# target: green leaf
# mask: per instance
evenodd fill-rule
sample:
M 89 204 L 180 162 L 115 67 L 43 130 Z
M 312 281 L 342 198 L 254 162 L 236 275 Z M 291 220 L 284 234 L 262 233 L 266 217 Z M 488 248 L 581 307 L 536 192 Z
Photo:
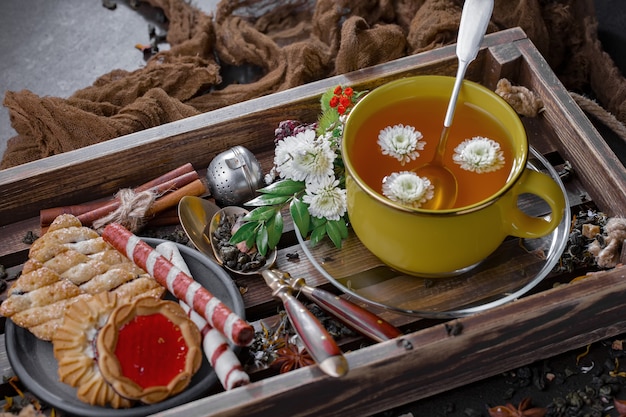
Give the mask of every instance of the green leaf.
M 354 91 L 354 95 L 353 95 L 352 99 L 354 102 L 358 102 L 362 96 L 368 93 L 370 91 L 366 90 L 363 90 L 365 91 Z
M 262 206 L 256 208 L 244 216 L 243 220 L 248 222 L 253 221 L 261 222 L 265 222 L 272 218 L 278 210 L 278 208 L 271 206 Z
M 337 248 L 341 248 L 342 242 L 342 233 L 339 225 L 339 221 L 327 221 L 325 230 L 327 234 L 331 240 Z
M 260 193 L 267 194 L 271 194 L 275 196 L 291 196 L 297 193 L 305 190 L 305 183 L 302 181 L 296 181 L 288 179 L 278 181 L 258 190 Z
M 349 234 L 347 223 L 342 217 L 340 220 L 334 221 L 336 222 L 340 232 L 342 239 L 347 239 Z
M 313 246 L 317 245 L 326 235 L 326 227 L 325 223 L 315 228 L 314 228 L 311 234 L 310 240 Z
M 245 205 L 250 206 L 264 206 L 279 205 L 284 203 L 290 200 L 293 196 L 277 196 L 270 194 L 263 194 L 245 203 Z
M 301 235 L 305 237 L 308 235 L 310 224 L 310 219 L 311 217 L 308 210 L 308 205 L 297 198 L 295 198 L 291 201 L 289 209 L 291 216 Z
M 262 256 L 266 255 L 268 251 L 268 231 L 266 225 L 261 225 L 257 232 L 256 237 L 256 245 L 257 249 Z
M 314 216 L 311 216 L 310 221 L 311 219 L 312 228 L 316 228 L 324 225 L 327 221 L 327 219 Z
M 246 248 L 248 248 L 249 249 L 254 247 L 256 243 L 257 234 L 256 233 L 252 235 L 245 241 Z
M 252 244 L 248 247 L 252 247 L 256 238 L 256 228 L 259 223 L 257 222 L 246 222 L 231 236 L 230 241 L 231 244 L 236 244 L 244 241 L 249 242 L 252 238 Z
M 274 249 L 278 244 L 282 236 L 283 226 L 283 220 L 281 212 L 277 211 L 275 214 L 275 216 L 268 220 L 267 225 L 268 241 L 268 245 L 270 249 Z

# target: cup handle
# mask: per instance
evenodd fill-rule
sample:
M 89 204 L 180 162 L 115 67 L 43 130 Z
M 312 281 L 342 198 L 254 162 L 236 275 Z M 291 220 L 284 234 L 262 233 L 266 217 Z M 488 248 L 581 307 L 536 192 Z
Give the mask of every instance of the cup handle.
M 565 198 L 561 187 L 550 177 L 543 173 L 529 169 L 526 169 L 516 186 L 512 208 L 508 217 L 511 229 L 509 234 L 513 236 L 524 238 L 538 238 L 546 235 L 553 231 L 560 223 L 563 217 L 565 206 Z M 517 205 L 518 196 L 525 193 L 536 195 L 548 204 L 551 210 L 551 215 L 544 217 L 537 217 L 531 216 L 523 212 Z

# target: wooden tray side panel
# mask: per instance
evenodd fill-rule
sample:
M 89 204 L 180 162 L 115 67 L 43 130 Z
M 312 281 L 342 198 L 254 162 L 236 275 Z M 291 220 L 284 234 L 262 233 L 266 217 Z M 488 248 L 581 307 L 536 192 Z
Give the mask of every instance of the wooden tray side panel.
M 526 58 L 521 68 L 520 79 L 530 89 L 539 95 L 544 102 L 545 110 L 541 115 L 559 138 L 555 145 L 564 158 L 570 161 L 583 184 L 596 204 L 610 216 L 626 216 L 626 169 L 585 115 L 551 70 L 548 65 L 529 40 L 523 40 L 515 42 Z

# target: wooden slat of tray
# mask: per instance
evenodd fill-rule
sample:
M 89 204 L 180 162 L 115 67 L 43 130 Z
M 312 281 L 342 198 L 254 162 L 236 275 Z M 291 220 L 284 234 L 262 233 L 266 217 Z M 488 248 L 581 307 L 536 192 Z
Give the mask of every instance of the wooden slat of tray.
M 518 42 L 518 47 L 525 57 L 520 73 L 520 81 L 541 97 L 544 102 L 545 110 L 542 115 L 545 121 L 558 136 L 558 140 L 552 141 L 563 157 L 571 162 L 576 169 L 583 184 L 595 202 L 607 212 L 615 216 L 626 216 L 626 178 L 624 166 L 572 98 L 563 88 L 560 82 L 537 51 L 530 42 Z
M 541 292 L 510 304 L 460 320 L 465 330 L 457 337 L 448 336 L 442 323 L 383 312 L 384 317 L 407 331 L 407 335 L 397 340 L 361 348 L 347 354 L 352 369 L 347 377 L 336 380 L 322 375 L 316 366 L 259 381 L 249 386 L 218 394 L 160 414 L 164 416 L 257 415 L 367 415 L 422 398 L 622 332 L 625 326 L 618 308 L 626 290 L 622 272 L 616 269 L 602 277 Z M 266 165 L 271 162 L 273 150 L 273 130 L 284 117 L 314 120 L 319 110 L 319 96 L 330 87 L 339 84 L 350 85 L 358 89 L 369 89 L 404 76 L 433 73 L 455 75 L 456 59 L 452 46 L 321 81 L 89 147 L 0 172 L 0 202 L 0 263 L 13 267 L 23 261 L 28 245 L 19 243 L 25 232 L 38 226 L 38 213 L 41 208 L 76 203 L 111 195 L 121 187 L 133 186 L 188 161 L 199 169 L 206 167 L 215 154 L 237 144 L 245 145 Z M 468 73 L 470 78 L 492 88 L 501 76 L 536 90 L 546 102 L 568 96 L 521 30 L 513 29 L 487 36 L 482 51 Z M 586 154 L 585 148 L 602 140 L 575 104 L 567 100 L 562 103 L 547 103 L 550 116 L 524 120 L 531 141 L 543 154 L 558 152 L 571 161 L 582 180 L 593 165 L 581 163 Z M 255 320 L 273 320 L 277 305 L 259 278 L 241 281 L 250 291 L 244 295 L 247 310 Z M 626 177 L 623 167 L 615 166 L 608 185 L 612 201 L 603 200 L 602 182 L 585 181 L 585 187 L 601 209 L 612 215 L 619 214 L 620 203 L 626 199 L 620 186 Z M 308 284 L 330 287 L 300 252 L 300 262 L 290 262 L 280 255 L 277 265 L 296 276 L 306 276 Z M 292 237 L 287 237 L 280 254 L 299 250 Z M 571 203 L 580 204 L 577 186 L 568 190 Z M 593 159 L 611 158 L 612 152 L 599 148 Z M 552 122 L 556 119 L 577 119 L 572 127 Z M 576 143 L 575 152 L 567 152 L 561 142 Z M 570 319 L 578 326 L 568 325 Z

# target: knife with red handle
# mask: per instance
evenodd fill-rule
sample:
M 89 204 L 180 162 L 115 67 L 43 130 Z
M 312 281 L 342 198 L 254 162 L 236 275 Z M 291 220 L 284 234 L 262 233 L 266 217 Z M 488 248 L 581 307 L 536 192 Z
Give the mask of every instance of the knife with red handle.
M 311 300 L 326 311 L 357 332 L 378 342 L 389 340 L 401 335 L 403 333 L 394 326 L 368 310 L 350 301 L 322 289 L 307 285 L 303 278 L 293 278 L 287 272 L 282 272 L 284 280 L 293 288 L 301 292 Z
M 282 301 L 287 316 L 308 352 L 323 372 L 330 376 L 339 377 L 345 375 L 349 369 L 347 361 L 335 341 L 318 319 L 292 294 L 293 288 L 283 280 L 283 274 L 276 270 L 264 269 L 261 273 L 267 284 L 273 291 L 272 295 L 278 298 Z

